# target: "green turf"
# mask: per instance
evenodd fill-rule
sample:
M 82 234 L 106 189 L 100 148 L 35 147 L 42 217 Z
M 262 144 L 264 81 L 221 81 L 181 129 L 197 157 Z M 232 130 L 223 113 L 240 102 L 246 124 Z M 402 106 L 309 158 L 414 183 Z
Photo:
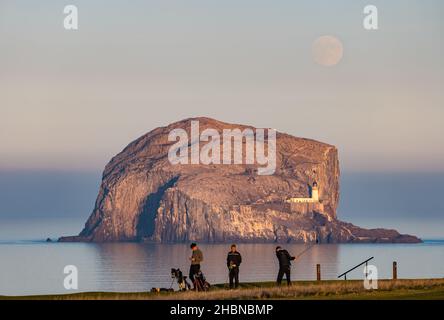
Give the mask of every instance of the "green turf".
M 209 294 L 213 294 L 212 299 L 278 299 L 341 300 L 365 300 L 369 299 L 374 300 L 400 299 L 417 300 L 429 299 L 438 300 L 444 300 L 444 279 L 425 279 L 423 280 L 398 280 L 396 287 L 392 288 L 383 287 L 377 290 L 368 290 L 360 289 L 356 292 L 347 292 L 347 288 L 353 286 L 360 288 L 361 280 L 338 280 L 315 282 L 317 281 L 299 281 L 294 283 L 294 288 L 296 292 L 293 296 L 276 294 L 275 282 L 243 283 L 240 289 L 234 292 L 227 291 L 227 284 L 218 284 L 213 286 Z M 139 292 L 85 292 L 72 294 L 56 295 L 16 296 L 0 296 L 0 299 L 51 300 L 77 300 L 92 299 L 96 300 L 119 299 L 123 300 L 142 299 L 155 299 L 159 298 L 174 299 L 179 299 L 185 297 L 191 299 L 201 299 L 205 293 L 161 292 L 163 293 Z M 257 291 L 262 291 L 266 292 L 265 296 L 257 296 Z M 309 287 L 313 290 L 306 292 L 302 289 Z M 257 288 L 256 295 L 248 295 Z M 180 296 L 185 294 L 193 294 L 190 296 Z M 386 285 L 392 282 L 385 280 Z

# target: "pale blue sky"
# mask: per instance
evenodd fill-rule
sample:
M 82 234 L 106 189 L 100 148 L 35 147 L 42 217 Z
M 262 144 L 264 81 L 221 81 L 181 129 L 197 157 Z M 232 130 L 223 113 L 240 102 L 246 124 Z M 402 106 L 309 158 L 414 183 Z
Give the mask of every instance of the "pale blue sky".
M 100 171 L 109 160 L 132 140 L 158 126 L 192 116 L 210 116 L 221 120 L 274 128 L 294 135 L 318 139 L 339 147 L 342 171 L 444 171 L 444 81 L 444 24 L 440 15 L 444 12 L 444 2 L 438 0 L 346 1 L 195 1 L 20 1 L 0 0 L 0 170 L 28 169 Z M 311 54 L 311 43 L 320 35 L 334 35 L 344 43 L 344 58 L 337 67 L 327 68 L 314 64 Z M 63 30 L 63 6 L 73 3 L 79 7 L 80 30 L 73 32 Z M 379 7 L 379 31 L 364 31 L 362 9 L 368 3 Z

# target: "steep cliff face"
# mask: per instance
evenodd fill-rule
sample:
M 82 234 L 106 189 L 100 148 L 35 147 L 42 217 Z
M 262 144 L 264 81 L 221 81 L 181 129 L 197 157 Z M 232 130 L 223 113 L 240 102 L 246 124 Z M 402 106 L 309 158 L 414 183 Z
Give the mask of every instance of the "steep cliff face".
M 338 152 L 334 146 L 312 140 L 299 138 L 278 132 L 276 138 L 276 169 L 273 175 L 257 175 L 257 169 L 262 166 L 256 162 L 252 164 L 171 164 L 167 154 L 175 142 L 168 141 L 168 135 L 173 129 L 182 128 L 191 136 L 191 121 L 199 121 L 200 131 L 213 128 L 222 134 L 223 129 L 256 129 L 248 126 L 228 124 L 207 118 L 196 118 L 181 121 L 152 131 L 131 143 L 108 163 L 104 171 L 101 185 L 94 209 L 79 236 L 63 237 L 59 241 L 149 241 L 162 242 L 195 241 L 218 242 L 228 241 L 283 242 L 312 242 L 318 240 L 322 242 L 416 242 L 417 238 L 400 234 L 392 230 L 365 230 L 337 220 L 336 214 L 339 198 L 339 169 Z M 319 185 L 320 203 L 305 203 L 289 204 L 284 201 L 292 197 L 310 197 L 310 188 L 315 180 Z

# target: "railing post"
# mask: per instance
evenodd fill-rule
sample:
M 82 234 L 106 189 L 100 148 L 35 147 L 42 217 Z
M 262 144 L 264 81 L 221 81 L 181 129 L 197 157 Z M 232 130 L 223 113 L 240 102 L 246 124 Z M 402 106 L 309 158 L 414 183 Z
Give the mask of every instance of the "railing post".
M 397 262 L 395 261 L 393 261 L 393 280 L 397 280 Z
M 316 265 L 317 281 L 321 281 L 321 265 L 319 264 Z

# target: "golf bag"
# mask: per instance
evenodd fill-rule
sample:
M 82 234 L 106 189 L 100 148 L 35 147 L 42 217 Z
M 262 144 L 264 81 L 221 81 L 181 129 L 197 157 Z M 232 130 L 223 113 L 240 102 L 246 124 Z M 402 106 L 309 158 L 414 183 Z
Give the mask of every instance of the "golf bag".
M 203 273 L 199 269 L 199 272 L 194 275 L 194 287 L 196 291 L 207 291 L 209 290 L 211 285 L 207 282 L 205 277 Z
M 187 276 L 184 276 L 182 272 L 179 268 L 176 269 L 172 268 L 171 270 L 171 274 L 172 278 L 177 280 L 179 291 L 183 291 L 190 290 L 191 288 L 191 286 L 187 280 Z

